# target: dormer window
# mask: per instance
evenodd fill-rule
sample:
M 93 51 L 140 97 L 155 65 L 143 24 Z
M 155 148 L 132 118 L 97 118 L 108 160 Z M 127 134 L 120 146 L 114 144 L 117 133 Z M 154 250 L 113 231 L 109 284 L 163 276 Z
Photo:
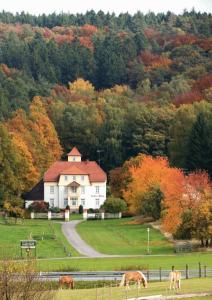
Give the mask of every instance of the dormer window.
M 76 176 L 74 175 L 73 177 L 73 181 L 76 181 Z
M 68 179 L 68 176 L 66 174 L 65 176 L 65 181 L 69 180 Z

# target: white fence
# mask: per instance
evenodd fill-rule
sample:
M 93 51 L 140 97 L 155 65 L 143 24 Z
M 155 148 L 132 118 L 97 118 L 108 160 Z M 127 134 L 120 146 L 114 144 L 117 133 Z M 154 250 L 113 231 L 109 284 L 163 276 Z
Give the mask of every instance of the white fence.
M 56 219 L 65 219 L 65 221 L 69 221 L 69 217 L 70 215 L 69 210 L 64 211 L 66 212 L 55 213 L 51 213 L 53 212 L 49 211 L 46 213 L 37 213 L 31 212 L 31 219 L 49 219 L 47 220 Z
M 120 219 L 122 217 L 122 213 L 121 212 L 117 213 L 103 213 L 105 212 L 99 213 L 92 213 L 84 212 L 83 215 L 83 219 L 85 220 L 89 220 L 96 219 L 94 220 L 101 219 Z

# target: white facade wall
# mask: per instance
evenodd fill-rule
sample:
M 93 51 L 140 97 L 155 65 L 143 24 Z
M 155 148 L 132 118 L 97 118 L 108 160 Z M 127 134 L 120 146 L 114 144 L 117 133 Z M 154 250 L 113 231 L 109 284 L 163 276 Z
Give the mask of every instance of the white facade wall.
M 90 183 L 88 175 L 61 175 L 58 183 L 56 182 L 44 182 L 44 201 L 51 203 L 51 199 L 54 199 L 54 207 L 65 208 L 64 199 L 68 197 L 68 205 L 71 207 L 69 208 L 78 210 L 78 206 L 82 204 L 84 209 L 92 208 L 97 210 L 103 204 L 106 199 L 106 182 L 94 182 Z M 65 193 L 65 187 L 74 181 L 76 182 L 81 186 L 77 187 L 77 192 L 75 193 L 72 192 L 70 186 L 68 189 L 68 193 Z M 72 205 L 71 198 L 77 198 L 78 200 L 76 207 Z M 54 185 L 54 194 L 50 193 L 51 189 Z M 82 193 L 81 187 L 84 187 L 84 193 Z

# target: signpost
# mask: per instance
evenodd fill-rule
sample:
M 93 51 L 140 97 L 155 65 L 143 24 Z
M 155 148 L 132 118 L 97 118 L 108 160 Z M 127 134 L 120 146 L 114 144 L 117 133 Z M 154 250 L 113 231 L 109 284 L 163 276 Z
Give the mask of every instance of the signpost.
M 27 258 L 29 258 L 30 253 L 31 249 L 34 249 L 34 253 L 36 258 L 36 240 L 22 240 L 20 241 L 21 253 L 21 258 L 23 257 L 22 253 L 22 249 L 25 249 L 27 254 Z

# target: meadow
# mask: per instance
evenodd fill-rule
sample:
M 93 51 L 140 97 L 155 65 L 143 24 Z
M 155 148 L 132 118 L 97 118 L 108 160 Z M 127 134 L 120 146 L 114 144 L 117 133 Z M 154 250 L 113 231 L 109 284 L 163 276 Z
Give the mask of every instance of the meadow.
M 132 219 L 130 217 L 125 219 L 103 220 L 94 220 L 80 223 L 77 227 L 78 232 L 84 240 L 96 250 L 102 253 L 108 254 L 119 255 L 136 255 L 147 254 L 147 228 L 150 226 L 147 224 L 143 224 L 143 225 L 131 223 Z M 168 241 L 159 231 L 154 229 L 150 227 L 150 254 L 173 254 L 173 244 Z
M 170 295 L 174 295 L 177 293 L 169 290 L 169 282 L 168 281 L 164 282 L 156 282 L 150 283 L 147 289 L 142 288 L 138 291 L 137 286 L 132 286 L 130 291 L 126 292 L 126 289 L 123 287 L 111 287 L 111 286 L 100 288 L 86 289 L 76 290 L 78 289 L 72 290 L 63 290 L 58 292 L 56 299 L 67 300 L 79 300 L 83 299 L 90 300 L 111 299 L 116 300 L 120 300 L 132 298 L 139 296 L 139 297 L 153 295 L 162 295 L 166 296 Z M 179 294 L 197 293 L 204 292 L 208 292 L 212 293 L 212 278 L 208 278 L 204 279 L 194 279 L 182 280 L 182 288 Z M 204 298 L 208 300 L 212 298 L 211 296 Z
M 171 269 L 172 264 L 178 269 L 185 269 L 187 263 L 189 269 L 198 269 L 198 263 L 200 262 L 202 266 L 206 265 L 208 269 L 212 269 L 212 253 L 190 253 L 188 254 L 181 254 L 157 256 L 145 255 L 141 256 L 129 257 L 118 257 L 96 258 L 79 258 L 55 259 L 50 259 L 38 260 L 38 269 L 42 271 L 100 271 L 119 270 L 140 269 L 147 268 L 151 270 L 156 270 L 160 268 L 165 269 Z
M 4 258 L 5 256 L 9 258 L 20 258 L 21 254 L 20 244 L 20 240 L 34 239 L 37 240 L 37 258 L 60 257 L 65 257 L 69 255 L 76 256 L 78 255 L 77 251 L 68 243 L 61 230 L 61 223 L 57 221 L 37 220 L 32 220 L 26 219 L 22 220 L 18 220 L 17 224 L 15 224 L 14 220 L 10 219 L 8 224 L 2 218 L 0 221 L 0 230 L 1 234 L 0 245 L 0 258 Z M 26 253 L 23 249 L 23 259 L 26 255 Z M 31 253 L 32 257 L 35 253 Z

